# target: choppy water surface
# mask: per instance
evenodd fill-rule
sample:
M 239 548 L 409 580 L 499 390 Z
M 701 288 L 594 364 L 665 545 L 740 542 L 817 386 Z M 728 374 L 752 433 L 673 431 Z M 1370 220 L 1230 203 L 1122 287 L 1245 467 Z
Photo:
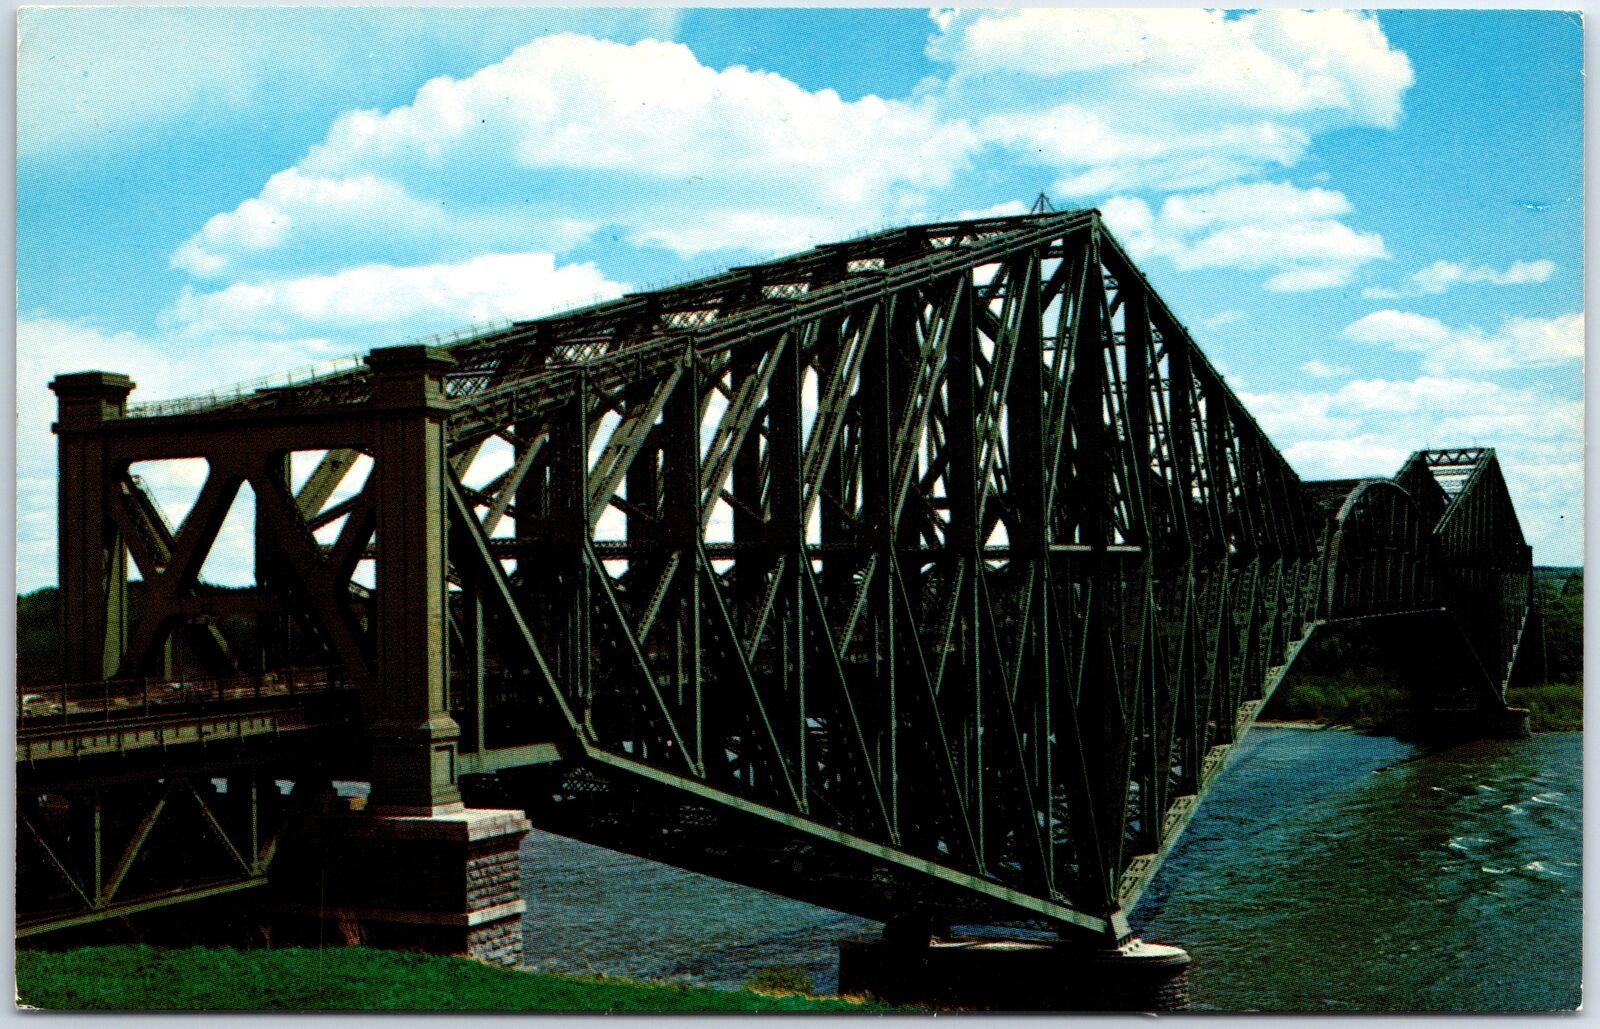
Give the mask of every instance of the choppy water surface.
M 1263 728 L 1248 736 L 1233 766 L 1208 798 L 1132 920 L 1146 938 L 1182 945 L 1192 953 L 1191 996 L 1196 1007 L 1230 1010 L 1543 1010 L 1575 1007 L 1580 1001 L 1582 734 L 1543 734 L 1528 740 L 1474 742 L 1431 753 L 1399 742 L 1341 731 Z
M 1131 919 L 1144 939 L 1181 945 L 1192 953 L 1191 998 L 1197 1008 L 1236 1010 L 1530 1010 L 1572 1008 L 1580 1001 L 1582 735 L 1548 734 L 1521 741 L 1487 741 L 1431 752 L 1394 741 L 1335 730 L 1264 728 L 1252 732 Z M 521 852 L 526 893 L 525 958 L 534 967 L 738 988 L 763 967 L 804 968 L 821 992 L 836 984 L 836 941 L 876 929 L 874 923 L 535 832 Z

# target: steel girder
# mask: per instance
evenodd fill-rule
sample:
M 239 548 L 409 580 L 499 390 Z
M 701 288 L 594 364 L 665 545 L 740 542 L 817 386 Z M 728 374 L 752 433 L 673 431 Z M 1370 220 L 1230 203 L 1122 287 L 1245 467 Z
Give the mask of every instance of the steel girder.
M 406 595 L 445 596 L 443 635 L 408 651 L 438 662 L 460 738 L 440 734 L 469 801 L 495 795 L 570 833 L 873 918 L 919 923 L 1035 920 L 1075 934 L 1113 937 L 1230 752 L 1317 623 L 1447 601 L 1474 640 L 1507 640 L 1526 553 L 1491 452 L 1455 492 L 1458 452 L 1428 452 L 1383 487 L 1367 485 L 1330 519 L 1092 211 L 914 226 L 471 338 L 450 347 L 435 402 L 443 436 L 437 474 L 445 560 L 386 581 L 382 513 L 416 500 L 375 482 L 335 502 L 336 488 L 362 454 L 385 464 L 380 388 L 367 371 L 131 411 L 96 430 L 111 522 L 153 585 L 154 602 L 121 651 L 124 669 L 148 669 L 180 615 L 244 602 L 204 591 L 195 578 L 230 493 L 247 480 L 258 495 L 258 587 L 246 595 L 265 626 L 299 625 L 298 652 L 264 631 L 264 665 L 336 661 L 380 708 L 396 687 L 382 668 L 383 609 L 398 626 Z M 205 455 L 212 475 L 184 526 L 165 530 L 127 470 L 133 460 Z M 285 463 L 294 449 L 321 452 L 311 477 L 291 491 Z M 377 593 L 355 584 L 354 568 L 368 558 L 379 564 Z M 500 462 L 486 479 L 473 469 L 494 450 Z
M 18 792 L 17 935 L 23 937 L 69 929 L 265 885 L 280 844 L 304 812 L 307 790 L 298 782 L 289 792 L 275 783 L 274 772 L 301 779 L 303 769 L 268 763 L 216 767 L 199 773 L 181 772 L 164 776 L 103 776 L 96 779 L 28 785 Z

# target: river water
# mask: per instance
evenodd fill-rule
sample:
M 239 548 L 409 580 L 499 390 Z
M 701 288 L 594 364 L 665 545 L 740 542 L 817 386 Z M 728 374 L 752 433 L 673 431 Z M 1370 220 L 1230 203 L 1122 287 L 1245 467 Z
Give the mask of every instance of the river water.
M 1218 1010 L 1542 1010 L 1572 1008 L 1580 1002 L 1582 734 L 1543 734 L 1528 740 L 1475 742 L 1438 751 L 1336 729 L 1261 727 L 1248 736 L 1130 920 L 1144 940 L 1181 945 L 1191 953 L 1190 992 L 1194 1008 Z M 820 993 L 835 988 L 838 939 L 875 933 L 874 923 L 536 832 L 523 847 L 526 963 L 536 968 L 738 988 L 764 968 L 803 969 Z

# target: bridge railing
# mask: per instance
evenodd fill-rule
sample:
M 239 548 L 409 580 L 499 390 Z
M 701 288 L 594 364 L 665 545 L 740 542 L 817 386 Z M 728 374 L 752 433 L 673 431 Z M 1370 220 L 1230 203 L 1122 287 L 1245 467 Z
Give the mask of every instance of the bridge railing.
M 307 669 L 288 669 L 258 675 L 206 678 L 104 680 L 96 682 L 19 687 L 16 708 L 19 732 L 88 723 L 126 720 L 204 705 L 256 699 L 287 697 L 353 688 L 355 684 L 343 668 L 324 667 Z

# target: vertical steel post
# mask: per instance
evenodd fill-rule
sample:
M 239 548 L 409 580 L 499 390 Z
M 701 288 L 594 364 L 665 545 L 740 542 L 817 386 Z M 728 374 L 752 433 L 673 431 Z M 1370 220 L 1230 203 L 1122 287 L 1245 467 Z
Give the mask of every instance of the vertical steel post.
M 58 437 L 58 570 L 62 674 L 66 682 L 90 682 L 113 676 L 127 643 L 127 552 L 120 532 L 110 514 L 114 471 L 106 462 L 102 432 L 105 422 L 121 418 L 134 383 L 126 375 L 93 371 L 59 376 L 49 386 L 58 396 L 58 420 L 53 428 Z
M 255 506 L 254 547 L 254 577 L 257 588 L 265 591 L 284 592 L 289 578 L 286 558 L 263 504 L 258 501 Z M 258 672 L 267 672 L 287 666 L 293 660 L 288 647 L 291 618 L 282 610 L 259 611 L 255 616 L 259 651 L 257 666 Z M 286 493 L 291 483 L 289 453 L 271 454 L 266 460 L 264 474 L 268 480 L 282 484 Z M 307 518 L 318 512 L 301 512 Z
M 1119 279 L 1118 286 L 1123 301 L 1125 381 L 1126 387 L 1125 404 L 1126 430 L 1130 451 L 1132 497 L 1130 503 L 1132 514 L 1129 527 L 1129 543 L 1148 546 L 1152 538 L 1150 494 L 1152 463 L 1150 428 L 1151 388 L 1149 370 L 1151 339 L 1147 300 L 1142 282 L 1129 276 Z
M 897 702 L 894 662 L 892 571 L 894 539 L 894 504 L 892 494 L 894 454 L 894 402 L 891 381 L 895 355 L 895 320 L 904 321 L 904 305 L 887 296 L 877 304 L 873 330 L 860 366 L 860 507 L 867 539 L 877 559 L 869 635 L 875 651 L 871 674 L 880 687 L 867 693 L 871 697 L 869 746 L 873 746 L 876 771 L 884 785 L 891 836 L 898 839 L 899 817 Z M 847 746 L 841 726 L 838 746 Z
M 1087 865 L 1086 898 L 1098 915 L 1115 912 L 1127 792 L 1128 719 L 1118 692 L 1121 679 L 1113 662 L 1119 627 L 1113 624 L 1119 610 L 1111 595 L 1120 567 L 1108 559 L 1105 549 L 1109 541 L 1109 459 L 1105 413 L 1108 331 L 1098 228 L 1089 236 L 1073 334 L 1068 409 L 1073 436 L 1072 459 L 1076 470 L 1078 542 L 1091 549 L 1079 558 L 1075 572 L 1087 578 L 1084 649 L 1079 659 L 1078 709 L 1097 847 Z
M 375 375 L 371 401 L 378 430 L 372 482 L 378 501 L 375 607 L 377 673 L 363 701 L 372 751 L 372 806 L 387 813 L 428 814 L 461 807 L 455 776 L 459 727 L 449 714 L 446 692 L 447 676 L 444 417 L 449 408 L 441 379 L 453 362 L 446 352 L 425 346 L 413 345 L 374 350 L 366 360 Z
M 686 665 L 680 673 L 678 688 L 687 691 L 685 702 L 692 719 L 694 760 L 712 777 L 731 775 L 725 755 L 713 745 L 708 761 L 706 736 L 716 740 L 728 714 L 725 698 L 717 697 L 707 706 L 699 556 L 701 533 L 701 428 L 704 410 L 698 358 L 687 348 L 683 356 L 683 375 L 664 406 L 664 439 L 661 468 L 662 530 L 664 543 L 682 557 L 677 573 L 680 590 L 683 637 L 679 645 L 680 658 Z
M 956 724 L 967 723 L 961 737 L 966 745 L 961 784 L 973 815 L 979 867 L 987 860 L 990 824 L 986 816 L 985 799 L 987 771 L 983 682 L 979 625 L 980 527 L 978 521 L 978 476 L 976 430 L 978 399 L 978 345 L 972 272 L 963 272 L 953 283 L 946 347 L 947 360 L 945 445 L 945 483 L 949 512 L 947 547 L 949 576 L 960 576 L 956 632 L 959 678 L 969 703 Z

